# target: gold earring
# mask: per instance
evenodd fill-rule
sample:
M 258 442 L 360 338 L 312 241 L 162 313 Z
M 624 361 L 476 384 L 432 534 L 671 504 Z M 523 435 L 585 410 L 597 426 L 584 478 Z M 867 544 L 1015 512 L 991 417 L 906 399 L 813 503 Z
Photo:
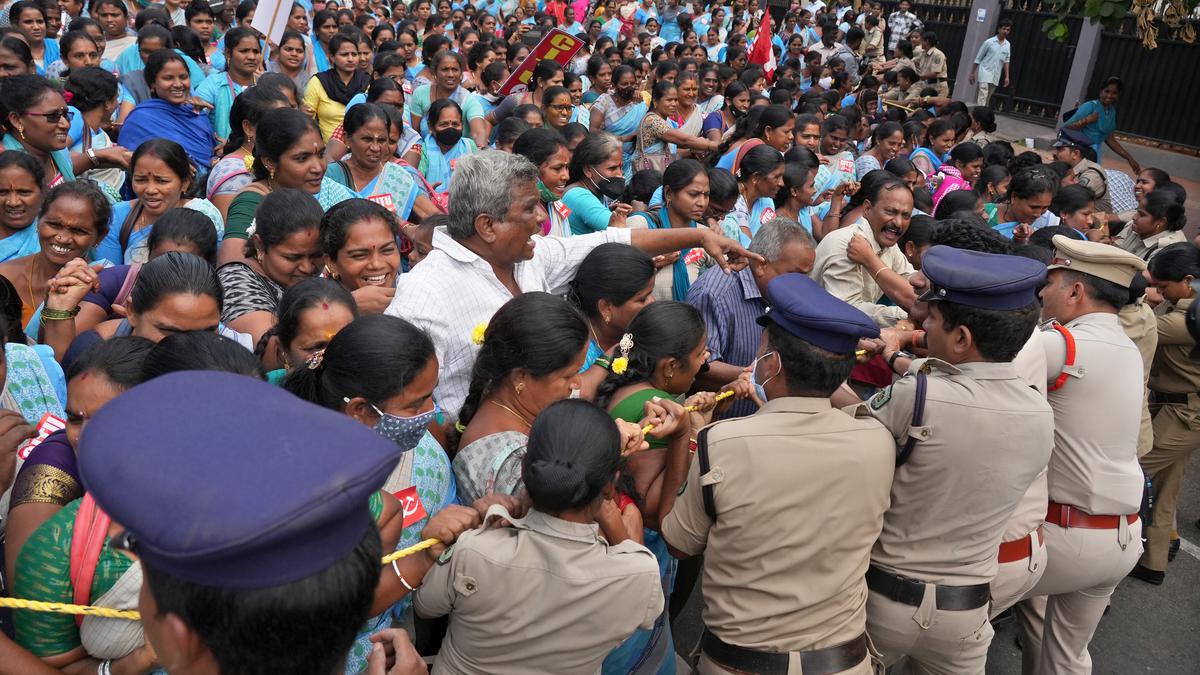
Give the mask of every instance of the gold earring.
M 523 382 L 519 382 L 515 384 L 515 389 L 517 396 L 521 395 L 525 386 Z
M 21 141 L 26 139 L 25 133 L 23 127 L 19 127 L 18 129 L 18 133 L 20 137 Z
M 604 315 L 603 320 L 605 324 L 610 324 L 611 322 L 611 317 L 607 315 Z

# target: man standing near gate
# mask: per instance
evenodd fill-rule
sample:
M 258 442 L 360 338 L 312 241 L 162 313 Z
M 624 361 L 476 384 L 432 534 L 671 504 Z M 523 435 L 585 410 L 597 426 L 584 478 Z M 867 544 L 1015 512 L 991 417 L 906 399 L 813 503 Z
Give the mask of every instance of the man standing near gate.
M 976 104 L 985 107 L 989 105 L 990 98 L 999 84 L 1003 70 L 1003 86 L 1010 87 L 1010 66 L 1011 44 L 1007 39 L 1011 31 L 1012 23 L 1010 19 L 1004 18 L 999 21 L 996 35 L 986 40 L 980 48 L 972 66 L 969 82 L 973 84 L 978 83 Z

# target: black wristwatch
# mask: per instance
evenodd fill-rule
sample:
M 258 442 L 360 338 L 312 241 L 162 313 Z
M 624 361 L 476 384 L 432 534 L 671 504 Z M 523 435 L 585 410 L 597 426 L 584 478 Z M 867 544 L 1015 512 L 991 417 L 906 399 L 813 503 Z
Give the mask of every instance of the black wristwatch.
M 895 362 L 897 358 L 902 356 L 910 358 L 915 358 L 915 355 L 903 350 L 897 350 L 889 357 L 887 361 L 889 368 L 893 373 L 900 374 L 895 368 Z

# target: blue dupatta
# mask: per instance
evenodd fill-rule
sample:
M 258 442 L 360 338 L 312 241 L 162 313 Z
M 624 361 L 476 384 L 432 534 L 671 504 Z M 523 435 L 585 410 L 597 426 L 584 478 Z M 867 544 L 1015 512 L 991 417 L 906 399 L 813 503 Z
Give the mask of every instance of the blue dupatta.
M 75 177 L 69 149 L 55 150 L 50 153 L 51 158 L 62 177 L 63 181 L 74 181 Z M 3 136 L 2 142 L 3 146 L 6 151 L 16 151 L 29 153 L 21 143 L 10 132 Z M 52 185 L 57 183 L 52 182 Z
M 370 200 L 395 213 L 398 218 L 406 221 L 409 217 L 416 198 L 421 192 L 414 177 L 402 167 L 388 161 L 379 176 L 360 191 L 355 189 L 341 162 L 332 162 L 327 166 L 326 177 L 344 186 L 357 197 Z
M 910 155 L 909 159 L 912 160 L 919 156 L 926 158 L 931 164 L 933 172 L 937 172 L 943 163 L 943 159 L 939 157 L 929 148 L 921 146 L 915 149 Z
M 435 190 L 442 195 L 448 192 L 454 164 L 458 158 L 476 152 L 477 148 L 472 140 L 466 137 L 461 138 L 448 152 L 443 153 L 437 143 L 432 134 L 426 136 L 418 166 L 418 170 L 430 184 L 441 183 Z
M 679 257 L 673 264 L 672 299 L 676 301 L 684 301 L 690 286 L 690 279 L 687 267 L 686 257 L 691 248 L 679 250 Z M 672 228 L 666 206 L 660 208 L 657 221 L 648 214 L 643 214 L 651 229 L 668 229 Z M 687 226 L 693 228 L 697 226 L 694 221 Z
M 197 111 L 189 105 L 174 105 L 156 97 L 140 102 L 131 112 L 121 130 L 118 142 L 122 147 L 136 149 L 145 141 L 160 138 L 169 138 L 179 143 L 198 167 L 206 171 L 211 167 L 214 150 L 214 134 L 208 115 Z
M 29 226 L 18 231 L 0 241 L 0 262 L 6 261 L 36 253 L 40 250 L 40 242 L 37 232 L 37 220 L 35 219 Z
M 643 100 L 637 103 L 626 106 L 626 112 L 618 119 L 611 121 L 605 116 L 605 130 L 619 137 L 631 135 L 636 133 L 648 110 L 647 106 Z M 636 145 L 635 141 L 623 142 L 623 172 L 627 181 L 632 177 L 632 158 Z
M 324 48 L 317 39 L 311 38 L 310 39 L 315 66 L 315 72 L 322 72 L 328 70 L 332 67 Z

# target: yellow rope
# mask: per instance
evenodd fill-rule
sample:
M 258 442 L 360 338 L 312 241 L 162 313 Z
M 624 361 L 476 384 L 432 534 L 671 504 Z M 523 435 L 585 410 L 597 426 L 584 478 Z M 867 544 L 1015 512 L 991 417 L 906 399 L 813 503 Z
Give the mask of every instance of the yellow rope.
M 730 390 L 731 391 L 726 391 L 719 394 L 715 397 L 715 402 L 719 402 L 734 395 L 734 391 Z M 648 434 L 655 426 L 654 424 L 646 424 L 642 430 L 644 435 Z M 697 410 L 699 406 L 693 405 L 684 408 L 685 412 L 693 412 Z
M 13 598 L 0 598 L 0 607 L 8 607 L 18 609 L 25 609 L 34 611 L 67 614 L 95 616 L 107 618 L 125 619 L 137 621 L 141 619 L 137 610 L 119 610 L 110 608 L 61 603 L 37 601 Z
M 96 616 L 100 617 L 140 621 L 140 613 L 135 610 L 120 610 L 103 607 L 62 603 L 38 601 L 14 598 L 0 598 L 0 607 L 4 607 L 34 611 L 76 615 Z M 404 549 L 398 550 L 382 558 L 382 565 L 389 565 L 392 561 L 418 553 L 440 543 L 438 539 L 430 538 Z

